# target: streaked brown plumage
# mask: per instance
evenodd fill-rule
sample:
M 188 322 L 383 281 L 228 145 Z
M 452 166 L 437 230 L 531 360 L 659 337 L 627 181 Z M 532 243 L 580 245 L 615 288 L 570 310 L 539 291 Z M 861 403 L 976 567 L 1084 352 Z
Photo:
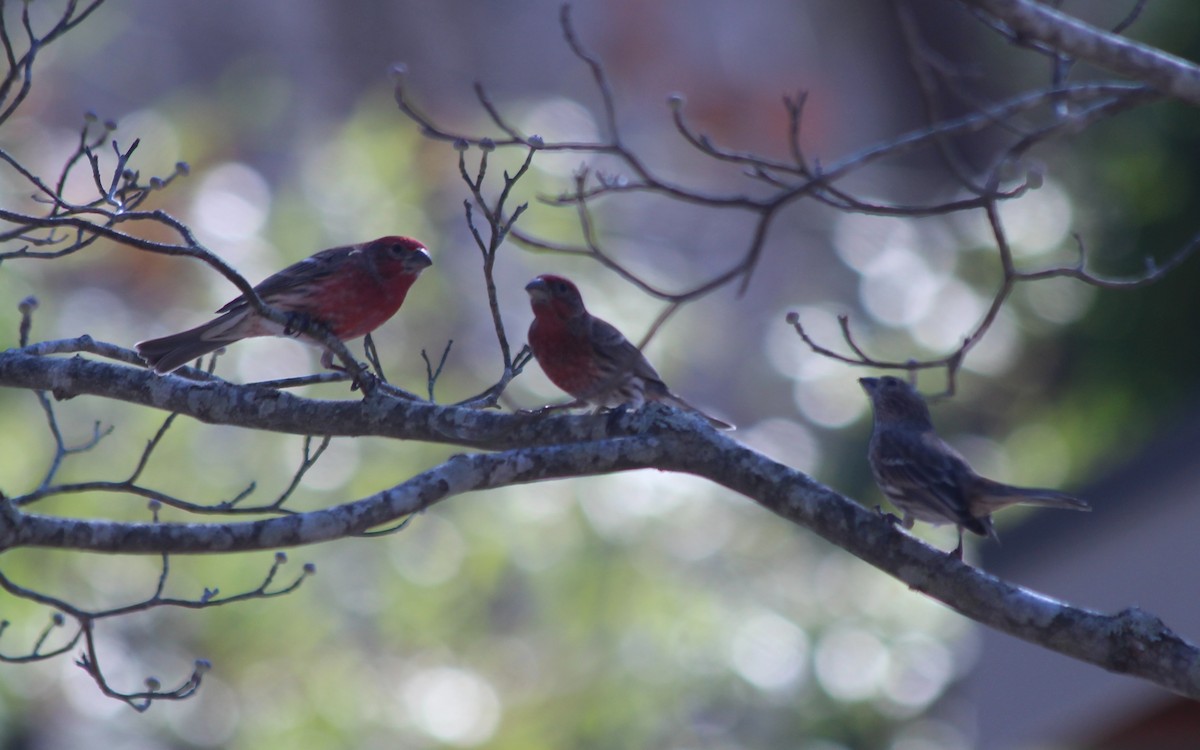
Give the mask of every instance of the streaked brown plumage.
M 1010 486 L 985 478 L 975 473 L 960 454 L 935 434 L 927 405 L 921 396 L 908 382 L 888 376 L 880 378 L 862 378 L 859 382 L 873 402 L 874 426 L 867 456 L 876 482 L 888 498 L 903 514 L 902 525 L 909 530 L 917 519 L 936 525 L 953 522 L 958 528 L 958 545 L 951 554 L 961 560 L 963 528 L 982 536 L 996 537 L 990 514 L 1011 505 L 1020 504 L 1081 510 L 1091 510 L 1086 502 L 1056 490 Z

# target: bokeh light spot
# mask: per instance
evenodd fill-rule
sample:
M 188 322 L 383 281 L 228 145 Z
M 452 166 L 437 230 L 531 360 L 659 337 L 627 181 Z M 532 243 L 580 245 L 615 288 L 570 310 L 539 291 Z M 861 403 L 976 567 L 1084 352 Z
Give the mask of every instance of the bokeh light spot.
M 1014 256 L 1027 258 L 1040 256 L 1060 246 L 1069 236 L 1073 222 L 1073 207 L 1067 194 L 1054 181 L 1048 180 L 1040 189 L 1029 191 L 1019 198 L 999 203 L 999 212 L 1007 240 L 1013 251 Z M 995 238 L 986 216 L 980 211 L 959 214 L 963 231 L 973 247 L 990 251 L 995 250 Z
M 838 428 L 843 427 L 859 419 L 869 405 L 854 377 L 840 376 L 797 382 L 793 390 L 793 396 L 797 407 L 804 416 L 815 424 L 829 428 Z
M 838 256 L 847 266 L 863 275 L 875 275 L 894 267 L 904 259 L 895 256 L 894 251 L 899 250 L 903 253 L 916 242 L 916 233 L 914 227 L 908 220 L 894 217 L 872 217 L 859 214 L 848 213 L 839 216 L 834 225 L 832 240 Z
M 529 133 L 535 133 L 540 136 L 547 142 L 561 141 L 594 142 L 599 139 L 599 132 L 595 119 L 590 110 L 574 100 L 559 97 L 542 100 L 529 105 L 521 122 L 521 129 Z M 573 160 L 578 164 L 578 157 Z
M 427 513 L 416 519 L 404 533 L 406 543 L 389 546 L 390 558 L 396 570 L 407 580 L 420 586 L 433 587 L 447 582 L 457 575 L 461 568 L 466 554 L 466 544 L 461 534 L 452 522 L 432 513 Z
M 923 709 L 940 696 L 954 676 L 953 655 L 944 645 L 926 635 L 916 634 L 897 643 L 892 650 L 888 670 L 882 686 L 884 695 L 907 715 Z
M 730 645 L 730 662 L 735 671 L 748 682 L 764 690 L 778 690 L 794 686 L 803 678 L 809 650 L 808 638 L 802 629 L 790 621 L 774 613 L 765 612 L 750 616 L 743 621 L 734 633 Z
M 895 267 L 884 273 L 865 276 L 859 283 L 859 296 L 864 309 L 879 322 L 892 327 L 907 327 L 917 322 L 934 310 L 946 279 L 933 273 L 917 255 L 896 249 L 895 255 L 906 253 L 906 258 L 896 260 Z
M 889 667 L 889 655 L 887 649 L 875 634 L 858 627 L 835 628 L 820 638 L 815 653 L 815 670 L 820 683 L 828 694 L 837 700 L 854 701 L 869 698 L 878 691 Z
M 996 316 L 986 334 L 970 351 L 964 362 L 964 367 L 976 373 L 992 376 L 1002 374 L 1014 363 L 1020 349 L 1021 337 L 1018 329 L 1007 309 L 1002 309 Z
M 318 460 L 306 473 L 303 479 L 303 487 L 310 490 L 329 491 L 340 489 L 356 475 L 361 461 L 361 442 L 349 439 L 333 439 Z M 282 470 L 288 472 L 294 472 L 298 466 L 302 456 L 296 442 L 288 442 L 281 458 Z M 315 451 L 320 441 L 313 440 L 311 450 Z
M 271 190 L 265 179 L 254 169 L 239 163 L 227 163 L 211 170 L 204 176 L 192 206 L 192 220 L 196 231 L 219 241 L 235 242 L 253 238 L 265 227 L 271 204 Z
M 979 294 L 959 279 L 950 279 L 939 289 L 935 307 L 914 325 L 911 332 L 916 342 L 931 350 L 940 351 L 959 346 L 983 315 L 984 304 Z
M 180 149 L 180 140 L 178 131 L 174 124 L 160 113 L 152 109 L 143 109 L 120 118 L 119 131 L 128 134 L 135 134 L 139 141 L 136 158 L 144 182 L 151 176 L 167 176 L 173 173 L 178 162 L 185 158 Z
M 402 700 L 417 726 L 428 735 L 440 741 L 460 747 L 476 746 L 489 740 L 494 734 L 499 724 L 501 709 L 500 701 L 490 684 L 473 672 L 456 668 L 440 667 L 420 671 L 404 682 L 402 689 Z
M 578 500 L 586 518 L 595 531 L 610 541 L 628 542 L 644 527 L 649 519 L 669 514 L 682 504 L 711 497 L 713 485 L 696 477 L 649 470 L 612 475 L 583 484 L 579 489 Z
M 777 372 L 787 378 L 796 379 L 809 361 L 815 359 L 826 359 L 814 353 L 791 325 L 765 325 L 763 347 L 768 361 Z M 805 305 L 796 310 L 800 323 L 809 337 L 822 345 L 833 348 L 843 339 L 836 312 L 825 307 L 814 305 Z M 785 311 L 767 319 L 773 321 L 786 318 Z
M 1024 299 L 1034 313 L 1047 322 L 1060 325 L 1071 323 L 1079 319 L 1086 314 L 1097 294 L 1097 288 L 1069 278 L 1051 278 L 1021 285 L 1019 289 Z
M 794 420 L 778 417 L 763 420 L 744 432 L 742 438 L 747 445 L 785 464 L 813 474 L 820 461 L 820 447 L 813 432 L 804 425 Z

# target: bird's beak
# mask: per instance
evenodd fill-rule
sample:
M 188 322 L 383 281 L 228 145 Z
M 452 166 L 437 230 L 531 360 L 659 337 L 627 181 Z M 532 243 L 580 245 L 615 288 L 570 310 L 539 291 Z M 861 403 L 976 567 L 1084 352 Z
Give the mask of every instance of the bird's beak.
M 549 300 L 550 296 L 550 292 L 548 284 L 542 279 L 538 277 L 529 282 L 524 288 L 530 296 L 532 302 L 543 302 Z
M 405 264 L 408 269 L 414 271 L 418 271 L 428 267 L 432 266 L 433 262 L 427 251 L 423 249 L 417 249 L 406 259 Z
M 867 394 L 873 394 L 877 388 L 880 382 L 878 378 L 869 377 L 859 378 L 859 383 Z

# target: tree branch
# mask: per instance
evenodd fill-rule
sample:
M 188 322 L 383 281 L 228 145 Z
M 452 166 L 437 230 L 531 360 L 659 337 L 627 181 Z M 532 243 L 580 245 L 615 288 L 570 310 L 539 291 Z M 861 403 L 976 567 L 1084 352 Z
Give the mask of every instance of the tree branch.
M 982 11 L 1006 26 L 1017 41 L 1035 40 L 1056 51 L 1144 83 L 1165 94 L 1195 106 L 1200 106 L 1200 67 L 1189 61 L 1083 22 L 1048 5 L 1026 0 L 956 0 L 959 4 Z
M 319 511 L 246 523 L 202 524 L 127 523 L 69 519 L 22 513 L 7 503 L 0 524 L 0 547 L 48 547 L 123 553 L 207 553 L 270 549 L 315 543 L 358 534 L 420 512 L 438 502 L 463 493 L 563 477 L 579 477 L 644 468 L 677 471 L 703 477 L 739 493 L 789 521 L 805 527 L 919 591 L 990 627 L 1101 667 L 1138 676 L 1190 697 L 1200 698 L 1200 649 L 1173 633 L 1154 616 L 1132 608 L 1110 616 L 1073 607 L 1011 585 L 957 560 L 903 533 L 881 515 L 839 495 L 803 473 L 765 457 L 702 424 L 697 417 L 654 404 L 643 411 L 604 418 L 555 417 L 536 420 L 541 425 L 589 421 L 597 432 L 595 439 L 512 449 L 497 453 L 454 456 L 445 463 L 372 496 Z M 492 418 L 519 426 L 520 417 L 490 414 Z M 369 431 L 363 414 L 362 434 Z

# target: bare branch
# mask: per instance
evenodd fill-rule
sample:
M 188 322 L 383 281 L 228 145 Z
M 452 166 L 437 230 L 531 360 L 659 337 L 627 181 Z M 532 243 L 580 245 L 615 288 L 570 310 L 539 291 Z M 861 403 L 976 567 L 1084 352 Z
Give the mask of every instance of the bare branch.
M 436 368 L 433 367 L 431 362 L 425 349 L 421 349 L 421 355 L 426 367 L 427 378 L 428 400 L 434 402 L 434 392 L 436 383 L 442 372 L 453 344 L 453 340 L 449 340 L 442 353 Z
M 1014 36 L 1043 43 L 1053 49 L 1132 79 L 1143 82 L 1160 92 L 1195 106 L 1200 106 L 1200 68 L 1191 62 L 1152 47 L 1090 25 L 1058 10 L 1030 0 L 956 0 L 961 4 L 984 12 L 1009 29 Z
M 878 514 L 849 501 L 802 474 L 754 452 L 704 425 L 699 418 L 654 404 L 639 414 L 617 414 L 595 422 L 611 434 L 626 432 L 629 436 L 455 457 L 400 484 L 369 497 L 326 510 L 249 523 L 184 525 L 116 523 L 67 519 L 7 511 L 0 536 L 7 547 L 57 545 L 67 538 L 78 549 L 135 553 L 227 551 L 305 544 L 363 532 L 415 514 L 435 503 L 465 492 L 566 476 L 581 476 L 649 467 L 695 474 L 733 489 L 783 517 L 808 528 L 922 592 L 987 625 L 1105 668 L 1140 676 L 1184 695 L 1200 697 L 1200 649 L 1180 638 L 1151 615 L 1132 609 L 1108 616 L 1074 608 L 1012 586 L 905 535 Z M 568 422 L 573 418 L 559 417 L 542 422 Z M 1054 621 L 1052 630 L 1041 624 Z

